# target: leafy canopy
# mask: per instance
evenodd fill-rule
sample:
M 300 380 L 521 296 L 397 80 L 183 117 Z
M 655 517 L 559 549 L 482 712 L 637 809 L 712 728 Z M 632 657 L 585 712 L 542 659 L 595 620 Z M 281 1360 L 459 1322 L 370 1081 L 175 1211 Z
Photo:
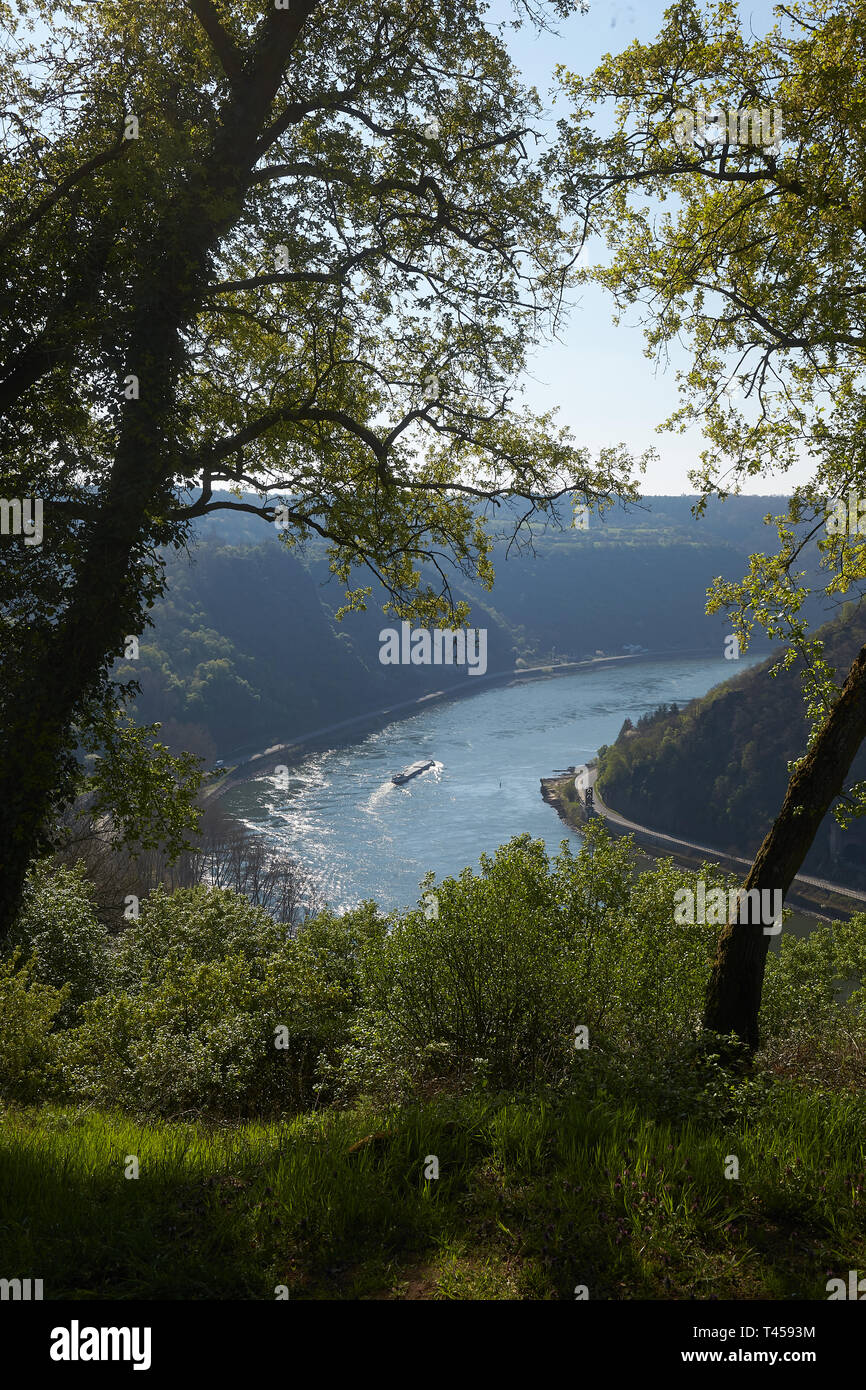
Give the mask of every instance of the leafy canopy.
M 394 613 L 424 622 L 467 620 L 467 605 L 451 601 L 448 565 L 489 585 L 493 579 L 485 515 L 503 505 L 508 526 L 556 516 L 557 501 L 574 490 L 595 506 L 632 492 L 630 458 L 615 445 L 593 458 L 547 415 L 534 418 L 519 400 L 519 377 L 535 344 L 557 328 L 572 261 L 539 156 L 540 98 L 522 86 L 499 33 L 476 0 L 378 0 L 360 9 L 344 0 L 294 0 L 289 11 L 244 0 L 204 0 L 132 8 L 115 0 L 1 0 L 0 12 L 8 37 L 0 55 L 0 413 L 3 496 L 45 499 L 44 544 L 0 549 L 0 639 L 6 688 L 26 691 L 29 673 L 62 660 L 76 673 L 59 682 L 54 707 L 75 705 L 79 731 L 110 728 L 111 668 L 127 634 L 140 634 L 164 585 L 160 547 L 185 545 L 191 521 L 228 505 L 279 525 L 287 546 L 322 536 L 351 608 L 364 607 L 370 571 L 383 582 Z M 515 23 L 567 15 L 568 4 L 518 7 Z M 70 742 L 58 766 L 58 787 L 67 791 L 79 768 Z M 19 722 L 29 696 L 19 694 L 7 723 Z
M 808 459 L 809 481 L 792 489 L 787 513 L 775 519 L 779 543 L 774 553 L 752 555 L 748 574 L 740 583 L 714 581 L 708 610 L 728 609 L 744 645 L 756 624 L 788 645 L 784 665 L 804 656 L 809 672 L 806 698 L 815 737 L 839 693 L 834 674 L 802 615 L 803 604 L 815 582 L 800 565 L 813 542 L 820 560 L 817 583 L 831 607 L 852 591 L 859 596 L 866 574 L 866 536 L 834 523 L 836 501 L 866 496 L 864 276 L 866 272 L 863 106 L 866 87 L 865 0 L 799 0 L 776 6 L 774 27 L 757 37 L 737 3 L 681 0 L 669 8 L 657 39 L 608 57 L 589 78 L 560 72 L 574 107 L 550 164 L 563 183 L 566 205 L 611 247 L 610 263 L 579 272 L 609 288 L 620 314 L 638 305 L 646 333 L 647 355 L 658 360 L 684 346 L 688 362 L 678 373 L 681 404 L 661 429 L 701 427 L 708 444 L 691 479 L 700 492 L 699 514 L 712 493 L 724 497 L 770 466 L 786 471 Z M 613 113 L 613 133 L 599 136 L 587 123 L 590 113 L 605 104 Z

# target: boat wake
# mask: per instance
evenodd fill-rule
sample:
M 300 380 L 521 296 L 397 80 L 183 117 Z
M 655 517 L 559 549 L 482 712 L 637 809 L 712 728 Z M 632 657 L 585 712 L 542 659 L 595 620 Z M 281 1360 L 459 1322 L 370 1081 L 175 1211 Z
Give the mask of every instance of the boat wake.
M 416 781 L 439 780 L 445 764 L 434 759 L 424 759 L 412 764 L 400 772 L 394 774 L 376 788 L 368 800 L 366 810 L 375 811 L 389 795 L 398 790 L 411 795 L 412 784 Z

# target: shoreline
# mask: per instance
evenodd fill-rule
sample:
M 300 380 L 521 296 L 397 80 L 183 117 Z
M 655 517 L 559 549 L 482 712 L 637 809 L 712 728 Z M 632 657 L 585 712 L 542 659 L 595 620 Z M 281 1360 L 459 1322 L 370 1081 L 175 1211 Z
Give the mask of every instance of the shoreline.
M 308 753 L 353 743 L 361 736 L 423 711 L 431 705 L 469 698 L 481 691 L 534 680 L 553 679 L 582 672 L 589 672 L 614 665 L 653 661 L 670 661 L 718 656 L 718 648 L 686 651 L 632 653 L 599 657 L 579 662 L 560 662 L 533 667 L 518 668 L 477 677 L 467 677 L 464 684 L 446 690 L 433 692 L 353 717 L 305 734 L 292 741 L 273 745 L 234 764 L 202 791 L 208 801 L 271 771 L 278 765 L 294 766 Z M 763 660 L 773 654 L 769 649 L 766 653 L 753 653 Z
M 541 780 L 541 798 L 554 809 L 566 825 L 578 831 L 591 819 L 603 819 L 609 833 L 616 838 L 633 837 L 636 848 L 648 858 L 655 861 L 670 858 L 678 867 L 693 871 L 698 870 L 708 861 L 715 863 L 730 873 L 743 877 L 743 869 L 750 869 L 753 861 L 712 848 L 694 845 L 678 837 L 631 822 L 605 804 L 595 789 L 594 794 L 595 809 L 589 813 L 580 798 L 570 799 L 565 794 L 566 785 L 574 785 L 576 778 L 586 776 L 587 785 L 594 786 L 598 768 L 591 763 L 570 768 Z M 797 875 L 785 897 L 785 905 L 812 919 L 827 922 L 846 920 L 855 913 L 866 911 L 866 893 L 829 883 L 823 884 L 807 875 Z

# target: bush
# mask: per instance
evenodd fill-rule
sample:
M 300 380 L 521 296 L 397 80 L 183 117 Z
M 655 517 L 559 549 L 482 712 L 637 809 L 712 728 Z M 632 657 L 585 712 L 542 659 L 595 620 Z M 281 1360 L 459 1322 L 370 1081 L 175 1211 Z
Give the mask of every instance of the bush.
M 83 1025 L 70 1034 L 65 1063 L 74 1093 L 101 1103 L 163 1116 L 202 1111 L 230 1116 L 269 1112 L 296 1101 L 300 1081 L 291 1055 L 275 1051 L 274 1026 L 279 1014 L 249 963 L 239 954 L 217 962 L 197 962 L 189 958 L 172 964 L 162 977 L 133 995 L 124 991 L 105 996 L 85 1006 Z
M 75 1021 L 80 1005 L 103 991 L 108 979 L 107 935 L 95 915 L 83 866 L 72 869 L 55 867 L 44 861 L 35 865 L 28 875 L 19 914 L 2 950 L 5 956 L 19 948 L 27 960 L 35 954 L 34 979 L 57 989 L 69 985 L 56 1021 L 60 1027 L 68 1027 Z
M 0 1099 L 27 1104 L 50 1095 L 57 1089 L 59 1081 L 57 1052 L 58 1038 L 53 1032 L 54 1023 L 68 996 L 68 986 L 60 990 L 35 979 L 36 964 L 33 960 L 21 965 L 20 952 L 16 951 L 8 958 L 0 961 Z
M 783 935 L 779 953 L 768 956 L 760 1019 L 765 1048 L 765 1063 L 779 1073 L 839 1089 L 862 1089 L 866 1079 L 866 998 L 863 986 L 866 975 L 866 915 L 859 913 L 846 922 L 817 927 L 806 937 L 799 939 Z
M 481 877 L 465 869 L 458 879 L 447 879 L 435 889 L 438 916 L 429 920 L 422 909 L 400 916 L 387 936 L 371 946 L 364 958 L 364 1003 L 353 1028 L 353 1043 L 344 1056 L 343 1074 L 363 1088 L 403 1091 L 423 1082 L 442 1078 L 465 1079 L 482 1076 L 499 1085 L 539 1078 L 561 1062 L 564 1039 L 573 1031 L 575 983 L 572 965 L 562 950 L 561 926 L 550 906 L 550 887 L 543 845 L 523 837 L 482 860 Z M 423 885 L 432 892 L 432 876 Z
M 789 1036 L 806 1028 L 816 1032 L 826 1030 L 834 1019 L 847 1015 L 851 1021 L 861 1016 L 864 1000 L 863 982 L 866 975 L 866 914 L 857 914 L 849 920 L 816 927 L 804 939 L 782 934 L 779 954 L 768 955 L 761 1011 L 762 1034 L 768 1039 Z
M 339 1095 L 365 1092 L 390 1102 L 440 1088 L 491 1087 L 519 1092 L 554 1087 L 588 1094 L 605 1091 L 673 1118 L 727 1114 L 753 1092 L 733 1081 L 698 1038 L 706 984 L 719 926 L 674 923 L 675 894 L 696 879 L 665 861 L 638 875 L 630 839 L 611 840 L 601 822 L 592 822 L 576 855 L 565 842 L 551 861 L 542 843 L 520 836 L 457 877 L 423 883 L 423 907 L 385 920 L 371 902 L 340 917 L 322 912 L 296 931 L 234 892 L 205 887 L 152 894 L 109 958 L 79 872 L 34 870 L 15 933 L 35 955 L 25 970 L 4 964 L 2 1007 L 6 1010 L 0 1086 L 13 1099 L 56 1086 L 58 1064 L 72 1096 L 160 1115 L 196 1112 L 238 1117 L 296 1111 Z M 854 1086 L 863 1084 L 866 915 L 798 939 L 783 935 L 780 954 L 768 958 L 761 1026 L 770 1045 L 766 1063 L 777 1072 Z M 702 867 L 706 888 L 730 886 L 718 868 Z M 49 1036 L 59 1020 L 67 1025 L 62 1039 Z
M 264 909 L 253 905 L 243 896 L 234 891 L 198 886 L 169 893 L 160 887 L 142 902 L 140 917 L 122 933 L 114 962 L 113 981 L 115 987 L 135 993 L 173 974 L 184 958 L 200 964 L 219 962 L 236 955 L 253 965 L 280 951 L 289 935 L 288 927 L 276 924 Z
M 64 1059 L 70 1086 L 77 1095 L 158 1115 L 199 1112 L 238 1117 L 301 1109 L 316 1100 L 320 1066 L 347 1037 L 349 1020 L 359 997 L 356 956 L 367 936 L 385 930 L 370 905 L 339 919 L 323 914 L 294 935 L 235 893 L 201 887 L 152 897 L 144 903 L 141 918 L 127 933 L 117 956 L 115 992 L 84 1006 L 82 1026 L 70 1033 Z
M 437 916 L 420 909 L 402 916 L 389 934 L 365 955 L 365 998 L 343 1058 L 344 1082 L 350 1088 L 401 1095 L 431 1083 L 479 1081 L 502 1088 L 529 1087 L 565 1080 L 581 1063 L 574 1030 L 583 1025 L 592 1049 L 649 1051 L 692 1036 L 697 1026 L 717 928 L 673 925 L 674 892 L 693 880 L 667 863 L 634 878 L 632 842 L 610 840 L 601 824 L 591 824 L 577 857 L 565 842 L 552 866 L 541 843 L 522 835 L 482 860 L 480 876 L 468 870 L 433 889 L 432 876 L 424 882 L 426 904 L 435 900 Z

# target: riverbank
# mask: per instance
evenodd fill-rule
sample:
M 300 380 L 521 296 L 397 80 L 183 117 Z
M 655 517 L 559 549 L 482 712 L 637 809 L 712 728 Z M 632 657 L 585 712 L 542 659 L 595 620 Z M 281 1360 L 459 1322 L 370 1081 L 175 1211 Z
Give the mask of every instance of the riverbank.
M 571 828 L 579 830 L 593 817 L 601 817 L 613 837 L 632 836 L 637 847 L 651 859 L 671 858 L 678 867 L 697 871 L 708 861 L 718 864 L 726 871 L 742 878 L 751 867 L 751 861 L 710 847 L 701 846 L 630 821 L 604 803 L 596 786 L 597 768 L 591 763 L 570 768 L 541 780 L 541 796 Z M 866 894 L 805 875 L 797 875 L 785 898 L 785 903 L 810 918 L 825 921 L 846 920 L 855 913 L 866 911 Z M 584 791 L 592 788 L 594 805 L 589 811 L 584 804 Z
M 244 757 L 224 770 L 204 792 L 205 797 L 212 799 L 257 778 L 271 774 L 277 766 L 291 767 L 311 753 L 350 744 L 365 735 L 377 731 L 397 719 L 407 719 L 434 706 L 451 703 L 497 687 L 504 687 L 602 669 L 614 666 L 718 656 L 717 647 L 711 650 L 633 653 L 598 657 L 582 662 L 558 662 L 469 677 L 460 685 L 370 711 L 307 733 L 289 742 L 273 745 L 264 750 Z M 772 653 L 754 653 L 763 659 Z

